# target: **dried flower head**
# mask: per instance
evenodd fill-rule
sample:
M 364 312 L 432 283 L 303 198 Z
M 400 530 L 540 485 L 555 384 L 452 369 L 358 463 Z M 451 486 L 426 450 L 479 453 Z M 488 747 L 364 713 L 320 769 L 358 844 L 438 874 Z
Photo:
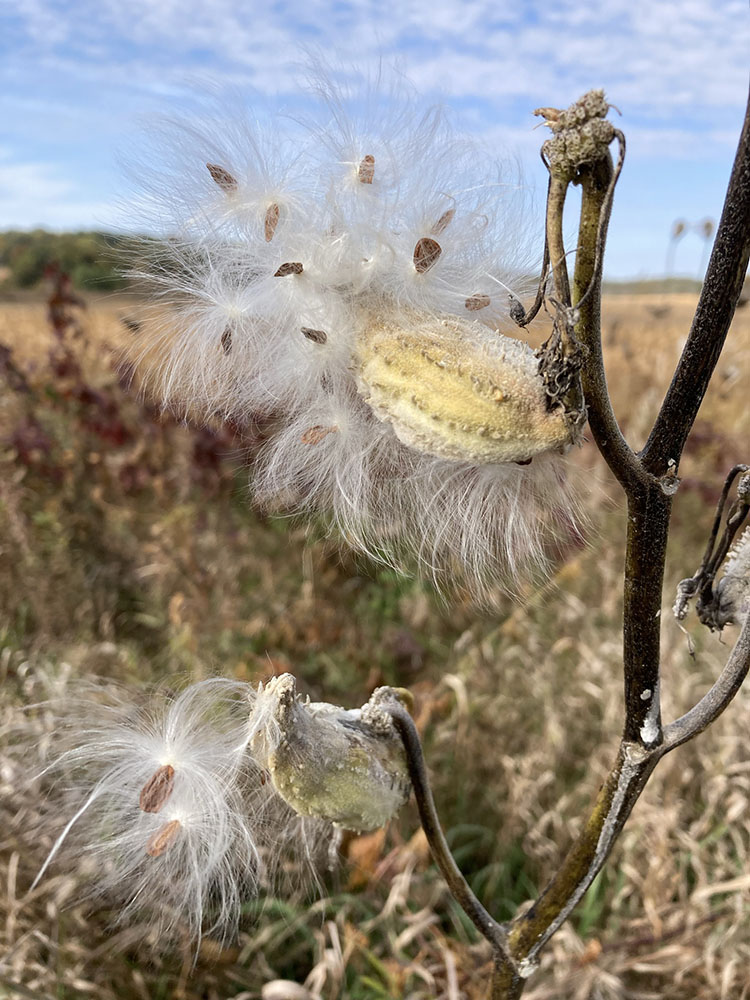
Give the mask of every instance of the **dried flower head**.
M 405 92 L 366 94 L 367 113 L 358 117 L 351 101 L 324 82 L 317 85 L 323 114 L 295 132 L 286 121 L 264 134 L 244 123 L 216 120 L 203 131 L 192 125 L 174 126 L 155 152 L 160 164 L 140 167 L 151 210 L 168 240 L 149 243 L 150 261 L 140 271 L 154 290 L 155 311 L 141 338 L 142 368 L 167 403 L 192 414 L 229 416 L 236 423 L 263 422 L 265 443 L 255 462 L 254 497 L 271 510 L 326 513 L 348 542 L 398 567 L 417 562 L 442 589 L 462 579 L 479 598 L 544 560 L 545 541 L 572 521 L 561 456 L 578 434 L 558 403 L 548 398 L 530 347 L 499 332 L 516 329 L 508 315 L 508 292 L 516 302 L 532 284 L 524 247 L 522 186 L 513 174 L 501 168 L 476 144 L 452 132 L 441 109 L 419 110 Z

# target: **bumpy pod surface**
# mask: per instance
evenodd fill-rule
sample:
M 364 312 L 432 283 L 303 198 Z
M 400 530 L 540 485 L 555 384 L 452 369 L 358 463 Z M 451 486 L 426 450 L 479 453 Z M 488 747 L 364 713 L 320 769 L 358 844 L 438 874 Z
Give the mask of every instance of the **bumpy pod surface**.
M 372 831 L 386 824 L 407 799 L 410 787 L 405 756 L 401 741 L 383 705 L 389 701 L 402 700 L 393 688 L 379 688 L 363 709 L 348 710 L 326 703 L 303 701 L 297 695 L 295 677 L 285 673 L 268 682 L 263 692 L 268 714 L 265 727 L 254 740 L 254 750 L 265 762 L 277 792 L 299 815 L 317 817 L 340 827 L 361 832 Z M 275 738 L 268 740 L 269 726 L 275 731 Z
M 523 463 L 546 451 L 564 452 L 572 441 L 571 427 L 561 407 L 550 408 L 539 373 L 539 362 L 529 345 L 487 329 L 478 323 L 456 317 L 426 318 L 415 315 L 400 321 L 373 323 L 358 341 L 360 392 L 379 417 L 391 423 L 398 440 L 427 454 L 458 461 L 467 460 L 480 464 L 519 462 Z

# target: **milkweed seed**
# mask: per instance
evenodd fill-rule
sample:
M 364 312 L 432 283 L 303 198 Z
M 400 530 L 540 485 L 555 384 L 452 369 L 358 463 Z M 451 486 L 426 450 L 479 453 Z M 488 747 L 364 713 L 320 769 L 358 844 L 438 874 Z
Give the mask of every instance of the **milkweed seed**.
M 413 258 L 414 266 L 418 273 L 424 273 L 432 267 L 437 261 L 441 254 L 442 249 L 436 241 L 428 237 L 422 237 L 416 244 L 414 249 Z
M 364 184 L 372 184 L 374 176 L 375 162 L 374 156 L 368 154 L 364 156 L 359 165 L 357 175 L 360 182 Z
M 212 178 L 219 187 L 227 193 L 231 193 L 237 189 L 238 185 L 237 179 L 224 168 L 216 164 L 208 163 L 206 165 L 210 173 Z
M 455 209 L 449 209 L 444 212 L 433 226 L 431 231 L 434 235 L 438 235 L 442 233 L 452 221 L 455 215 Z
M 140 810 L 151 813 L 158 813 L 172 794 L 175 770 L 171 765 L 167 764 L 158 768 L 142 788 L 139 799 Z
M 328 426 L 316 425 L 307 429 L 302 435 L 300 439 L 302 443 L 313 445 L 320 443 L 326 436 L 339 430 L 338 426 Z
M 282 264 L 274 274 L 275 277 L 279 277 L 291 275 L 297 275 L 302 273 L 304 269 L 302 263 L 298 262 L 287 262 Z
M 232 349 L 232 330 L 228 326 L 224 331 L 221 338 L 221 346 L 225 354 L 229 354 Z
M 327 335 L 325 331 L 321 330 L 304 327 L 302 327 L 301 331 L 306 338 L 317 344 L 325 344 L 327 340 Z
M 478 311 L 490 305 L 491 300 L 489 296 L 485 294 L 476 294 L 467 298 L 465 302 L 465 308 L 469 311 Z
M 272 203 L 268 208 L 265 215 L 264 226 L 265 242 L 271 242 L 280 218 L 280 209 L 278 204 Z
M 152 857 L 159 857 L 170 847 L 178 835 L 181 827 L 180 821 L 175 819 L 162 826 L 158 831 L 150 837 L 146 844 L 146 853 Z

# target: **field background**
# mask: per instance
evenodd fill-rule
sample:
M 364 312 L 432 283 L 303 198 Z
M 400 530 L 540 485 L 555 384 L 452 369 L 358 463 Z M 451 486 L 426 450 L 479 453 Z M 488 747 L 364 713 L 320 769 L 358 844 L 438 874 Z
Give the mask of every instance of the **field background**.
M 281 519 L 262 519 L 248 507 L 246 452 L 225 428 L 195 430 L 164 418 L 132 394 L 129 369 L 115 363 L 115 350 L 136 338 L 137 301 L 121 296 L 86 295 L 86 309 L 71 307 L 64 352 L 52 333 L 43 296 L 14 290 L 0 304 L 0 394 L 0 866 L 0 997 L 221 1000 L 228 997 L 311 1000 L 437 997 L 470 1000 L 484 996 L 490 953 L 448 897 L 430 861 L 411 803 L 385 832 L 346 840 L 339 870 L 322 874 L 322 891 L 249 903 L 239 940 L 226 947 L 206 939 L 196 960 L 190 944 L 165 947 L 140 927 L 111 930 L 107 907 L 75 903 L 90 872 L 55 867 L 35 891 L 27 891 L 64 819 L 28 777 L 39 768 L 54 701 L 77 678 L 95 675 L 136 687 L 221 674 L 254 682 L 291 669 L 310 696 L 356 707 L 378 683 L 399 684 L 412 689 L 439 811 L 458 861 L 483 902 L 498 919 L 507 919 L 545 883 L 579 826 L 614 753 L 621 725 L 620 619 L 624 515 L 618 492 L 590 443 L 570 458 L 586 487 L 587 543 L 571 549 L 546 586 L 524 591 L 522 606 L 501 602 L 496 614 L 477 614 L 461 596 L 448 608 L 421 585 L 355 559 L 322 533 Z M 750 996 L 750 689 L 748 685 L 713 728 L 660 763 L 601 876 L 551 946 L 524 996 L 532 1000 L 740 998 Z M 677 580 L 693 573 L 699 561 L 723 477 L 734 462 L 749 460 L 750 307 L 741 308 L 686 451 L 675 508 L 663 612 L 664 714 L 671 719 L 692 705 L 720 670 L 737 630 L 714 636 L 688 618 L 694 649 L 669 612 Z M 607 296 L 604 307 L 606 359 L 616 411 L 632 444 L 642 444 L 689 327 L 695 293 L 629 292 Z

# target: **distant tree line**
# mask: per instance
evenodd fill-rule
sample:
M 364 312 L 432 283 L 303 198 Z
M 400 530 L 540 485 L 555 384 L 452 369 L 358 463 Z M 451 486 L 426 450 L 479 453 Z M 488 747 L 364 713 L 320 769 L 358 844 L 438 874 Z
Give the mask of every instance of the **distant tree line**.
M 103 232 L 91 231 L 63 233 L 54 233 L 39 229 L 31 231 L 12 231 L 0 232 L 0 272 L 4 273 L 4 284 L 20 288 L 31 288 L 43 279 L 48 268 L 57 267 L 68 274 L 76 288 L 89 291 L 112 291 L 126 287 L 129 281 L 124 275 L 125 264 L 136 240 Z

